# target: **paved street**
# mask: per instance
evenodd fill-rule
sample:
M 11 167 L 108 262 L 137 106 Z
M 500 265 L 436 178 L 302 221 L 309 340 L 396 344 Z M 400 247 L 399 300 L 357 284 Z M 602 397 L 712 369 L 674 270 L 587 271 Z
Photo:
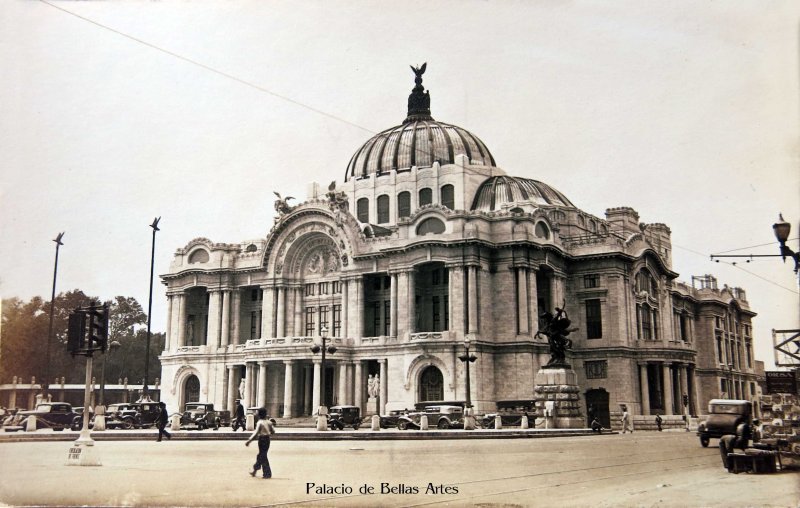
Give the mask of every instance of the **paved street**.
M 547 506 L 797 506 L 800 499 L 800 473 L 785 471 L 774 475 L 729 474 L 722 468 L 716 447 L 702 448 L 693 433 L 644 433 L 541 439 L 426 441 L 273 441 L 270 457 L 275 477 L 269 481 L 247 475 L 257 450 L 255 443 L 247 449 L 242 441 L 105 441 L 96 443 L 104 465 L 97 467 L 64 466 L 70 442 L 0 442 L 0 501 L 12 505 L 219 506 Z M 364 484 L 374 489 L 375 494 L 363 494 L 358 491 Z

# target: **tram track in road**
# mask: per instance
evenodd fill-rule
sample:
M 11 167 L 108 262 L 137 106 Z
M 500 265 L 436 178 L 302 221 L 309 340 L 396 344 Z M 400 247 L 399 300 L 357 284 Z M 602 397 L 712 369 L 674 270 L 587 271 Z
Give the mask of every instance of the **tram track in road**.
M 612 482 L 617 479 L 638 476 L 651 473 L 662 474 L 670 471 L 706 468 L 720 460 L 718 454 L 705 453 L 696 455 L 632 461 L 578 468 L 572 468 L 539 472 L 527 474 L 463 481 L 451 484 L 459 487 L 471 485 L 487 486 L 497 482 L 522 481 L 564 474 L 577 474 L 610 469 L 636 467 L 647 465 L 652 466 L 651 468 L 593 477 L 555 483 L 546 486 L 538 485 L 507 489 L 460 497 L 459 502 L 530 492 L 536 492 L 539 496 L 543 488 L 557 488 L 599 482 Z M 349 495 L 330 496 L 312 499 L 256 505 L 249 508 L 307 505 L 316 505 L 329 506 L 338 501 L 346 503 L 347 499 L 367 498 L 371 495 L 354 493 Z M 437 498 L 414 503 L 402 503 L 403 508 L 452 504 L 453 500 Z M 691 460 L 688 464 L 684 462 L 670 466 L 670 462 Z

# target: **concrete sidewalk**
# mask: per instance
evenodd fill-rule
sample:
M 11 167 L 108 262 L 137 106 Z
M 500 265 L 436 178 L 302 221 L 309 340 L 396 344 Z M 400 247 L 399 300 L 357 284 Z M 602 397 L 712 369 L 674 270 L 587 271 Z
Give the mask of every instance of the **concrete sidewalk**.
M 356 431 L 351 429 L 318 431 L 305 427 L 282 427 L 279 422 L 273 439 L 281 441 L 325 441 L 348 440 L 411 440 L 474 439 L 522 439 L 593 435 L 591 429 L 531 429 L 509 428 L 499 430 L 491 429 L 483 429 L 468 431 L 462 429 L 444 430 L 434 429 L 425 431 L 415 430 L 382 429 L 376 432 L 367 427 Z M 0 442 L 41 441 L 73 441 L 78 438 L 79 432 L 66 430 L 62 431 L 55 431 L 48 429 L 40 429 L 33 432 L 0 432 Z M 193 440 L 245 440 L 251 433 L 247 431 L 233 431 L 228 426 L 224 429 L 189 430 L 169 431 L 175 441 Z M 157 433 L 157 429 L 140 429 L 138 430 L 111 430 L 90 432 L 92 439 L 99 441 L 114 441 L 155 440 Z M 604 434 L 617 434 L 609 432 Z

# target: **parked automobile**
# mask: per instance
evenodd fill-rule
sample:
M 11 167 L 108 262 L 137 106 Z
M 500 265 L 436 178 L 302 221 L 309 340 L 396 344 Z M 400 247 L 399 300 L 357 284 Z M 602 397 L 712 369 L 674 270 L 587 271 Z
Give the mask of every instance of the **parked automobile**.
M 423 411 L 409 413 L 398 418 L 397 428 L 401 430 L 412 429 L 419 429 L 421 416 L 426 414 L 429 426 L 435 426 L 440 429 L 446 429 L 459 428 L 463 427 L 463 407 L 459 406 L 443 405 L 434 405 L 432 406 L 426 406 Z
M 137 428 L 145 428 L 154 427 L 156 424 L 156 420 L 160 412 L 160 407 L 158 402 L 141 402 L 139 403 L 132 403 L 129 405 L 136 409 L 134 427 Z
M 745 400 L 719 399 L 713 399 L 709 402 L 708 411 L 708 419 L 698 424 L 697 434 L 703 447 L 708 447 L 710 438 L 718 438 L 730 434 L 735 435 L 737 427 L 743 423 L 752 424 L 752 402 Z
M 49 428 L 60 431 L 66 428 L 70 428 L 74 419 L 78 414 L 73 409 L 70 403 L 62 402 L 39 403 L 34 410 L 19 411 L 16 416 L 18 424 L 24 428 L 27 424 L 27 419 L 32 416 L 36 417 L 36 429 Z
M 211 428 L 218 430 L 220 426 L 230 426 L 230 411 L 217 411 L 212 403 L 206 403 L 194 402 L 185 404 L 185 410 L 180 421 L 181 428 L 191 427 L 200 430 Z
M 379 415 L 380 421 L 380 427 L 385 429 L 392 428 L 397 428 L 399 419 L 408 414 L 412 412 L 406 408 L 402 410 L 395 410 L 389 411 L 387 415 Z
M 360 413 L 360 408 L 356 406 L 346 405 L 331 406 L 327 418 L 327 423 L 331 430 L 343 430 L 344 427 L 348 426 L 352 426 L 354 430 L 358 430 L 362 422 L 362 419 Z

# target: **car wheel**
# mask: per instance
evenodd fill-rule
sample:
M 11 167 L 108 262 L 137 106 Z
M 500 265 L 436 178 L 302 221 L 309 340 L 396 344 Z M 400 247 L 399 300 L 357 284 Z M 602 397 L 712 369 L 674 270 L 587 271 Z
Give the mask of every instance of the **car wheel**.
M 80 417 L 74 419 L 71 425 L 71 430 L 76 431 L 80 431 L 82 428 L 82 422 L 80 418 Z
M 134 420 L 130 418 L 125 418 L 122 420 L 121 427 L 122 429 L 129 430 L 133 428 L 134 428 L 135 424 Z
M 700 437 L 700 442 L 703 447 L 708 447 L 709 443 L 710 440 L 708 436 L 703 435 L 703 436 Z
M 438 429 L 447 429 L 449 428 L 449 424 L 448 423 L 445 419 L 441 419 L 440 421 L 439 419 L 438 426 L 437 424 Z
M 407 430 L 408 426 L 407 422 L 403 421 L 399 422 L 398 423 L 398 429 L 401 430 Z
M 356 430 L 358 430 L 360 425 L 357 423 L 353 425 L 353 429 Z

